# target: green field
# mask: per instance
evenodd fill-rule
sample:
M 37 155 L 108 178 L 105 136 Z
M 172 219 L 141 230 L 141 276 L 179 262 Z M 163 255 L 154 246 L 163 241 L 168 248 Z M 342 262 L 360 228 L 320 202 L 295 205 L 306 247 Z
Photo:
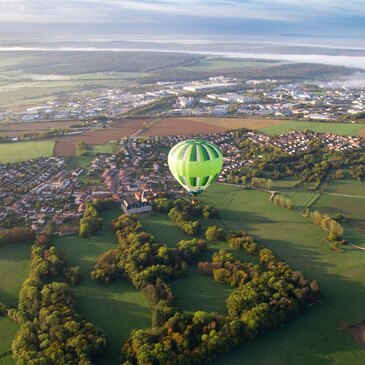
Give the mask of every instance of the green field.
M 223 356 L 214 362 L 215 364 L 236 365 L 266 365 L 280 365 L 284 364 L 311 365 L 335 364 L 342 365 L 360 365 L 365 363 L 365 353 L 352 338 L 347 331 L 341 329 L 341 323 L 354 324 L 364 320 L 363 302 L 365 293 L 364 261 L 365 257 L 363 252 L 348 248 L 343 255 L 332 251 L 323 243 L 324 233 L 306 219 L 290 210 L 277 207 L 270 203 L 268 194 L 256 191 L 246 190 L 216 184 L 203 194 L 206 200 L 216 205 L 221 214 L 221 221 L 224 226 L 233 229 L 244 229 L 254 235 L 257 241 L 272 249 L 277 255 L 295 268 L 302 271 L 307 277 L 318 279 L 320 283 L 323 301 L 282 328 L 262 336 Z
M 199 310 L 203 310 L 211 312 L 218 312 L 222 314 L 226 314 L 225 301 L 231 292 L 233 290 L 227 286 L 218 283 L 214 281 L 208 276 L 200 274 L 195 264 L 188 268 L 187 276 L 181 279 L 172 281 L 170 283 L 179 306 L 182 310 L 190 312 Z M 175 247 L 180 240 L 190 240 L 192 237 L 183 233 L 168 217 L 166 214 L 156 214 L 143 216 L 141 220 L 145 230 L 153 234 L 159 243 L 165 243 L 170 247 Z M 231 250 L 224 242 L 212 242 L 208 241 L 208 251 L 198 260 L 200 261 L 210 261 L 213 253 L 222 248 L 233 251 L 239 257 L 243 260 L 250 260 L 251 258 L 244 253 L 236 250 Z M 210 225 L 215 225 L 220 223 L 214 220 L 202 220 L 202 225 L 201 238 L 203 238 L 205 229 Z
M 365 124 L 336 123 L 321 122 L 289 121 L 286 123 L 261 129 L 262 132 L 272 135 L 278 135 L 287 133 L 294 130 L 309 130 L 322 133 L 330 133 L 340 135 L 357 135 L 363 129 L 365 129 Z
M 107 143 L 109 144 L 88 146 L 89 149 L 91 149 L 91 153 L 94 154 L 105 154 L 103 153 L 110 154 L 114 154 L 119 152 L 119 145 L 116 143 Z
M 216 71 L 230 69 L 234 70 L 235 69 L 239 69 L 249 67 L 256 67 L 269 66 L 274 64 L 271 62 L 260 61 L 250 60 L 236 60 L 210 59 L 200 61 L 197 65 L 193 66 L 185 67 L 180 68 L 184 70 L 195 71 Z
M 12 342 L 19 328 L 17 324 L 8 318 L 1 317 L 0 320 L 0 365 L 13 365 L 14 361 L 11 354 L 1 357 L 1 355 L 10 350 Z
M 67 163 L 71 168 L 80 168 L 78 167 L 84 168 L 88 166 L 94 157 L 92 156 L 73 156 L 68 158 Z
M 291 200 L 292 204 L 292 208 L 297 211 L 301 211 L 307 208 L 310 208 L 313 203 L 320 197 L 320 192 L 311 192 L 295 190 L 287 190 L 289 191 L 284 191 L 282 195 L 286 196 L 287 197 Z
M 18 300 L 18 295 L 23 282 L 27 278 L 29 269 L 30 257 L 30 244 L 27 243 L 10 246 L 4 246 L 0 247 L 0 302 L 9 305 L 15 305 Z M 7 318 L 0 318 L 0 355 L 11 348 L 12 341 L 18 329 L 18 325 Z M 0 365 L 14 364 L 11 355 L 10 355 L 0 359 Z
M 51 140 L 40 141 L 19 142 L 9 143 L 0 143 L 0 163 L 12 163 L 30 160 L 42 157 L 49 157 L 53 156 L 53 151 L 55 142 Z
M 18 244 L 0 247 L 0 302 L 9 305 L 14 305 L 18 300 L 18 294 L 22 285 L 23 281 L 27 278 L 29 269 L 31 243 Z
M 361 196 L 365 197 L 365 183 L 354 179 L 346 172 L 344 179 L 329 179 L 326 184 L 324 190 L 327 193 L 341 194 L 348 195 Z
M 104 355 L 98 360 L 96 364 L 118 364 L 119 354 L 122 342 L 126 340 L 132 330 L 136 328 L 145 328 L 151 326 L 151 315 L 149 306 L 142 293 L 133 287 L 130 283 L 123 279 L 118 280 L 111 284 L 107 285 L 95 282 L 90 277 L 90 273 L 97 258 L 100 254 L 116 247 L 116 239 L 110 224 L 112 220 L 120 214 L 120 208 L 115 208 L 103 214 L 104 225 L 102 230 L 89 239 L 80 239 L 77 235 L 62 237 L 58 237 L 53 240 L 54 245 L 66 254 L 67 264 L 81 267 L 83 274 L 82 282 L 75 287 L 76 311 L 82 316 L 104 330 L 108 340 L 108 346 Z

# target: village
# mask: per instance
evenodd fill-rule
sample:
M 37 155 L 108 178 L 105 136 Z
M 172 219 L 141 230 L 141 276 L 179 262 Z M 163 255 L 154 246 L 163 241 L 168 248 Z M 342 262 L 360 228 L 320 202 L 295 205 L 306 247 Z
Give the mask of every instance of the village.
M 5 227 L 20 225 L 30 226 L 34 231 L 40 231 L 51 225 L 60 234 L 69 234 L 77 232 L 79 222 L 88 201 L 98 199 L 110 199 L 115 201 L 125 213 L 143 213 L 152 211 L 151 200 L 167 192 L 180 196 L 184 192 L 173 178 L 167 166 L 167 157 L 169 149 L 178 142 L 183 140 L 187 137 L 174 135 L 165 137 L 152 137 L 146 140 L 135 137 L 122 139 L 119 143 L 120 151 L 116 154 L 98 154 L 90 158 L 90 163 L 83 167 L 75 167 L 65 158 L 52 157 L 17 163 L 0 165 L 1 176 L 0 181 L 0 226 Z M 224 164 L 222 172 L 218 178 L 218 182 L 226 182 L 230 172 L 250 165 L 252 161 L 244 159 L 240 144 L 243 140 L 248 140 L 260 146 L 275 146 L 289 155 L 303 153 L 311 148 L 311 141 L 317 140 L 330 150 L 341 151 L 365 147 L 364 139 L 358 137 L 297 131 L 278 136 L 270 136 L 257 131 L 241 130 L 218 133 L 193 135 L 192 138 L 202 138 L 213 142 L 221 149 L 224 156 Z

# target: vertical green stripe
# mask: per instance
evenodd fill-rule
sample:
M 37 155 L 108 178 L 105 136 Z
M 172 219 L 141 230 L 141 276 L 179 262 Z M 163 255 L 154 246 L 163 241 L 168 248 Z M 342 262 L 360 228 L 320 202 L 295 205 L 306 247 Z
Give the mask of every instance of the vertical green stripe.
M 190 161 L 197 161 L 197 154 L 196 150 L 197 146 L 193 145 L 192 148 L 192 150 L 190 156 Z

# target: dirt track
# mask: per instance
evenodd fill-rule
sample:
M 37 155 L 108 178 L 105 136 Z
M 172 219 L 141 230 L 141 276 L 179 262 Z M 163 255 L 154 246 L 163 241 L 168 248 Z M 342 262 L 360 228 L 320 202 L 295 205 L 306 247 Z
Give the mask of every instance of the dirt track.
M 365 321 L 355 326 L 350 326 L 349 330 L 352 335 L 359 344 L 361 347 L 365 349 Z

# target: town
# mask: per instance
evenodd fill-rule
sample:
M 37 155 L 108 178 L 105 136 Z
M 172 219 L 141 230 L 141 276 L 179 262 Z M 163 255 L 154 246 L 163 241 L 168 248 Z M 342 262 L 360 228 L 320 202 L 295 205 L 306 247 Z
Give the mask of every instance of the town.
M 151 201 L 167 192 L 181 196 L 183 192 L 172 176 L 167 166 L 167 153 L 172 146 L 187 137 L 174 135 L 165 137 L 152 137 L 148 139 L 140 139 L 136 137 L 122 139 L 119 143 L 119 152 L 115 154 L 100 154 L 90 157 L 88 166 L 76 167 L 69 164 L 67 158 L 53 157 L 11 164 L 1 164 L 0 191 L 1 207 L 0 214 L 0 225 L 6 228 L 22 225 L 28 226 L 38 232 L 51 225 L 60 235 L 78 232 L 79 221 L 84 211 L 87 201 L 98 199 L 110 199 L 119 204 L 125 213 L 140 213 L 152 211 Z M 321 142 L 325 148 L 335 151 L 343 151 L 365 148 L 365 141 L 361 137 L 343 136 L 313 132 L 294 131 L 280 136 L 270 136 L 257 131 L 239 130 L 216 133 L 195 135 L 191 138 L 202 138 L 213 142 L 222 150 L 224 157 L 224 166 L 222 172 L 218 178 L 218 182 L 227 182 L 230 172 L 251 164 L 252 160 L 244 158 L 240 145 L 241 141 L 249 141 L 258 146 L 270 146 L 278 148 L 289 156 L 311 150 L 311 141 L 316 140 Z
M 365 112 L 365 87 L 353 87 L 345 82 L 303 81 L 295 83 L 287 83 L 282 80 L 265 79 L 261 80 L 241 80 L 225 76 L 216 76 L 208 79 L 189 82 L 158 82 L 141 86 L 135 91 L 129 91 L 122 88 L 107 89 L 103 88 L 80 94 L 64 94 L 55 99 L 22 108 L 8 108 L 0 110 L 0 122 L 58 120 L 64 120 L 87 121 L 102 116 L 107 120 L 124 116 L 138 115 L 141 111 L 148 116 L 223 116 L 227 115 L 273 117 L 294 117 L 298 119 L 330 121 L 328 120 L 351 120 Z M 87 124 L 90 129 L 99 125 Z

